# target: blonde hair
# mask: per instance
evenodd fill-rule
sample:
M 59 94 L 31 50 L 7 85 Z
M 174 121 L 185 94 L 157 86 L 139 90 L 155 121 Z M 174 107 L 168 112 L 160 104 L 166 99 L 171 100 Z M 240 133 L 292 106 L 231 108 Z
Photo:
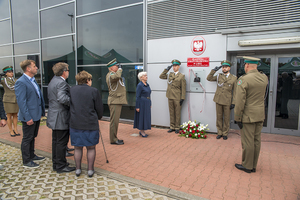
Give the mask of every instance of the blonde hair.
M 143 71 L 144 72 L 139 72 L 138 77 L 138 78 L 141 82 L 141 77 L 147 75 L 147 72 Z
M 75 77 L 75 78 L 78 83 L 78 85 L 86 84 L 88 80 L 91 80 L 92 79 L 92 75 L 89 73 L 83 70 L 84 71 L 79 72 Z

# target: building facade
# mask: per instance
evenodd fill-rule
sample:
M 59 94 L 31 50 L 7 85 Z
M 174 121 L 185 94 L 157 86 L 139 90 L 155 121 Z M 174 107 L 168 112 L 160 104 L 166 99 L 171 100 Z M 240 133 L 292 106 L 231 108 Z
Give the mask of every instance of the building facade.
M 70 76 L 67 81 L 71 86 L 76 84 L 75 75 L 78 71 L 85 70 L 93 75 L 93 86 L 101 91 L 105 109 L 105 115 L 109 117 L 109 111 L 106 105 L 108 90 L 105 80 L 107 72 L 106 64 L 115 57 L 123 65 L 128 104 L 123 107 L 121 118 L 132 120 L 134 116 L 136 86 L 138 82 L 137 75 L 139 71 L 144 70 L 148 72 L 148 80 L 152 90 L 152 125 L 169 126 L 169 120 L 167 100 L 165 96 L 167 85 L 166 81 L 159 79 L 159 75 L 170 63 L 172 59 L 179 59 L 182 63 L 180 71 L 186 75 L 187 83 L 187 96 L 182 108 L 181 121 L 196 120 L 208 125 L 211 131 L 216 133 L 215 120 L 215 105 L 213 98 L 216 88 L 216 83 L 206 81 L 206 77 L 212 68 L 219 65 L 222 60 L 227 59 L 234 62 L 230 72 L 240 77 L 243 73 L 243 60 L 240 56 L 247 55 L 261 58 L 259 69 L 269 77 L 269 86 L 266 94 L 265 119 L 263 132 L 294 135 L 300 136 L 300 4 L 297 0 L 286 1 L 282 0 L 247 1 L 235 0 L 206 1 L 202 0 L 84 0 L 1 0 L 0 5 L 0 61 L 2 68 L 11 64 L 14 68 L 16 78 L 20 77 L 22 73 L 19 63 L 25 59 L 35 59 L 40 69 L 36 78 L 41 87 L 47 104 L 47 86 L 53 75 L 51 67 L 57 62 L 67 62 L 70 66 Z M 231 120 L 231 128 L 238 129 L 236 125 Z M 195 75 L 200 78 L 200 82 L 194 82 Z

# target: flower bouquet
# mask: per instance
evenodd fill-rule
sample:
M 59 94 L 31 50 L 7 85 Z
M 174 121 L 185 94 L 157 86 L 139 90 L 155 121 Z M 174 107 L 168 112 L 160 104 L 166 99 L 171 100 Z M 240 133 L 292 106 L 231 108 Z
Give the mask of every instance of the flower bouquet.
M 197 124 L 196 120 L 194 121 L 190 121 L 186 122 L 181 125 L 182 130 L 179 131 L 180 135 L 180 136 L 188 138 L 199 139 L 205 139 L 207 138 L 206 131 L 208 131 L 209 130 L 208 125 L 201 124 L 199 121 Z

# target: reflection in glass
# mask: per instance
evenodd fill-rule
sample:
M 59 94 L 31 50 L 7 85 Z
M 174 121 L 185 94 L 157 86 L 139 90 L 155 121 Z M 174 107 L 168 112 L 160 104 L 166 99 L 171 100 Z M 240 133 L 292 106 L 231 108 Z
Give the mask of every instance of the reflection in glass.
M 271 58 L 261 58 L 261 60 L 258 65 L 257 70 L 264 73 L 266 75 L 267 75 L 269 82 L 270 80 L 270 74 Z M 237 59 L 237 77 L 239 77 L 245 74 L 244 65 L 244 59 Z M 269 90 L 267 90 L 267 92 L 265 96 L 265 119 L 263 125 L 265 127 L 267 127 L 268 115 L 269 96 Z
M 62 3 L 69 1 L 70 0 L 40 0 L 40 7 L 41 9 L 44 8 L 48 7 Z
M 4 68 L 6 66 L 13 66 L 13 61 L 11 56 L 10 58 L 8 57 L 4 58 L 0 58 L 1 67 L 0 70 L 2 73 L 2 68 Z
M 135 69 L 135 66 L 131 65 L 125 65 L 127 66 L 123 66 L 123 71 L 122 75 L 125 79 L 125 83 L 127 94 L 127 99 L 128 103 L 127 105 L 123 105 L 121 116 L 121 118 L 126 119 L 134 119 L 135 104 L 136 92 L 136 86 L 139 82 L 137 75 L 140 71 Z M 108 87 L 106 81 L 106 76 L 108 72 L 108 68 L 105 66 L 101 66 L 103 67 L 96 66 L 98 67 L 78 67 L 78 72 L 84 70 L 92 74 L 93 78 L 92 88 L 93 87 L 97 88 L 100 91 L 102 95 L 102 99 L 104 106 L 104 116 L 110 116 L 109 109 L 107 104 L 108 92 Z
M 58 35 L 69 34 L 73 28 L 74 26 L 73 13 L 74 15 L 74 3 L 73 3 L 65 5 L 46 10 L 42 11 L 41 12 L 41 33 L 43 38 Z
M 30 40 L 39 38 L 38 21 L 38 4 L 37 0 L 13 0 L 12 2 L 11 0 L 12 8 L 12 17 L 14 36 L 14 42 L 16 42 Z
M 23 61 L 28 59 L 33 60 L 35 61 L 37 66 L 39 66 L 39 56 L 37 55 L 30 55 L 26 56 L 19 56 L 14 58 L 15 68 L 15 72 L 14 70 L 15 76 L 16 78 L 20 78 L 22 76 L 23 72 L 23 71 L 20 66 L 20 63 Z M 40 70 L 38 70 L 38 72 L 35 76 L 35 78 L 40 87 L 41 87 L 41 77 Z
M 78 48 L 82 46 L 100 58 L 100 60 L 91 60 L 82 53 L 78 52 L 78 58 L 82 58 L 82 60 L 79 59 L 78 64 L 81 65 L 89 64 L 92 62 L 99 63 L 108 63 L 110 58 L 117 57 L 118 61 L 122 63 L 139 62 L 143 62 L 143 22 L 142 5 L 139 5 L 114 11 L 107 12 L 86 17 L 78 18 Z
M 11 33 L 10 20 L 4 20 L 6 21 L 1 21 L 0 24 L 0 30 L 1 34 L 0 41 L 0 45 L 2 44 L 6 44 L 11 43 Z
M 295 130 L 299 129 L 298 125 L 299 119 L 300 92 L 300 56 L 298 57 L 282 57 L 278 58 L 278 73 L 277 86 L 276 105 L 275 128 L 283 128 Z
M 87 0 L 89 1 L 83 0 L 77 0 L 77 15 L 80 15 L 88 13 L 107 9 L 116 7 L 130 4 L 139 2 L 143 2 L 143 0 L 128 0 L 124 1 L 118 0 Z
M 0 20 L 3 19 L 11 17 L 9 15 L 9 4 L 8 6 L 9 1 L 7 0 L 0 0 Z M 0 28 L 1 32 L 2 32 L 2 31 Z
M 39 43 L 37 40 L 36 42 L 32 42 L 17 44 L 14 45 L 14 54 L 17 55 L 30 54 L 35 53 L 39 53 Z
M 12 50 L 11 45 L 7 45 L 3 46 L 0 46 L 0 56 L 12 56 Z
M 73 37 L 69 36 L 67 37 L 63 37 L 54 39 L 44 40 L 42 42 L 42 55 L 43 77 L 43 85 L 48 85 L 54 75 L 52 69 L 53 65 L 57 63 L 58 62 L 65 62 L 69 64 L 70 73 L 68 78 L 67 81 L 70 85 L 74 85 L 76 84 L 75 75 L 75 54 L 72 49 L 72 38 Z

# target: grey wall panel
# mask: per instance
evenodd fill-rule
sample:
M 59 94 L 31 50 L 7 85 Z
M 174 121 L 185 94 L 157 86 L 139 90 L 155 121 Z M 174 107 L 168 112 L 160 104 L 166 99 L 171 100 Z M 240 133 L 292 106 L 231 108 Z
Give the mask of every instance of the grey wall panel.
M 151 112 L 151 124 L 154 125 L 169 127 L 170 122 L 169 117 L 168 101 L 166 97 L 166 92 L 156 91 L 152 91 L 151 96 L 152 105 Z
M 219 34 L 214 34 L 210 35 L 202 35 L 206 42 L 206 49 L 202 55 L 198 56 L 194 55 L 191 49 L 191 44 L 195 36 L 182 37 L 151 40 L 148 40 L 148 63 L 165 63 L 168 65 L 170 64 L 171 60 L 176 59 L 180 60 L 182 63 L 187 61 L 187 57 L 209 57 L 210 61 L 219 61 L 223 60 L 226 56 L 226 36 Z

